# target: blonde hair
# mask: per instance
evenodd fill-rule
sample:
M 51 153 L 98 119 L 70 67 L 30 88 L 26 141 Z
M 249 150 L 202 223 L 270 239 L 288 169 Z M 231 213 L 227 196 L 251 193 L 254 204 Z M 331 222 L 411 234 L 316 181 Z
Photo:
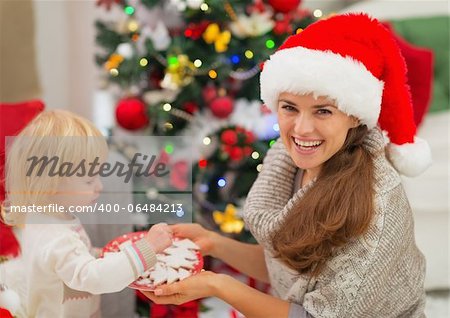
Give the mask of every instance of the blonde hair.
M 27 175 L 27 161 L 34 156 L 41 158 L 45 156 L 49 158 L 59 157 L 56 167 L 58 171 L 63 162 L 81 162 L 83 159 L 91 163 L 98 156 L 102 161 L 106 158 L 108 150 L 106 142 L 100 131 L 88 120 L 68 111 L 58 110 L 43 111 L 23 129 L 18 136 L 13 139 L 7 147 L 6 156 L 5 181 L 6 187 L 6 199 L 8 204 L 16 206 L 45 205 L 50 203 L 49 196 L 55 194 L 61 179 L 61 176 L 49 176 L 49 164 L 44 171 L 39 177 L 35 173 Z M 12 225 L 24 223 L 26 213 L 6 213 L 4 217 L 6 222 Z

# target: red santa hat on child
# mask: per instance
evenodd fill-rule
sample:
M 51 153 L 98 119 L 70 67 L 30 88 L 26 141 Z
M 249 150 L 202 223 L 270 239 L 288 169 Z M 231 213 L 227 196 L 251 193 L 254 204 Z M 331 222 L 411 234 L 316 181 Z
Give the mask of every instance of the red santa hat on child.
M 345 14 L 318 21 L 298 34 L 290 36 L 280 48 L 265 62 L 260 76 L 261 98 L 269 108 L 276 111 L 280 92 L 288 92 L 296 94 L 305 94 L 312 93 L 316 96 L 327 96 L 333 99 L 341 111 L 359 118 L 360 122 L 367 125 L 369 129 L 379 125 L 389 138 L 388 155 L 395 168 L 401 173 L 407 176 L 417 176 L 431 164 L 431 153 L 427 142 L 415 136 L 416 130 L 410 93 L 407 83 L 406 65 L 393 36 L 380 22 L 364 14 Z

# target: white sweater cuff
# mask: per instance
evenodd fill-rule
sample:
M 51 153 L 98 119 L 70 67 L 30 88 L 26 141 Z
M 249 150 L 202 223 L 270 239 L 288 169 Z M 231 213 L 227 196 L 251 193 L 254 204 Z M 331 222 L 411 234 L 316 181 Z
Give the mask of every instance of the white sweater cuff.
M 156 254 L 152 249 L 150 245 L 145 238 L 140 240 L 139 240 L 134 243 L 130 245 L 125 247 L 124 251 L 132 265 L 134 274 L 137 279 L 140 275 L 148 269 L 154 266 L 156 262 Z

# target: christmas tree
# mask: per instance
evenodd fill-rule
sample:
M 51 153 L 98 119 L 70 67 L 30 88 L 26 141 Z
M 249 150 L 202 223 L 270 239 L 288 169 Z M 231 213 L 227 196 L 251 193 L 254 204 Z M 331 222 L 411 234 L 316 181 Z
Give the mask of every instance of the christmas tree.
M 149 135 L 191 136 L 192 152 L 194 163 L 192 171 L 194 221 L 240 240 L 249 242 L 253 241 L 251 234 L 245 230 L 240 213 L 246 196 L 262 167 L 262 161 L 267 151 L 279 135 L 276 117 L 259 100 L 259 74 L 262 64 L 289 35 L 301 31 L 316 19 L 310 11 L 301 8 L 299 0 L 227 0 L 172 0 L 168 1 L 148 0 L 98 0 L 108 9 L 112 6 L 121 9 L 121 18 L 111 21 L 97 21 L 97 42 L 103 51 L 95 57 L 108 81 L 119 88 L 120 94 L 116 107 L 116 118 L 118 125 L 125 129 Z M 167 316 L 196 317 L 199 309 L 198 301 L 179 306 L 151 305 L 151 316 L 163 317 Z M 155 188 L 148 188 L 147 197 L 155 200 L 159 196 Z M 148 307 L 145 302 L 138 305 L 138 311 L 144 316 Z M 171 153 L 161 153 L 160 160 L 169 161 Z M 146 187 L 146 183 L 134 185 L 141 193 Z M 178 182 L 174 187 L 183 191 L 183 182 Z M 253 280 L 250 285 L 257 287 Z
M 114 21 L 97 21 L 97 43 L 104 50 L 95 57 L 108 80 L 120 87 L 121 95 L 116 108 L 117 123 L 124 129 L 137 130 L 149 135 L 191 135 L 195 166 L 193 168 L 194 220 L 245 241 L 252 240 L 251 236 L 245 229 L 239 213 L 246 195 L 261 168 L 264 155 L 278 136 L 278 127 L 275 116 L 262 105 L 259 98 L 259 73 L 262 64 L 288 35 L 298 32 L 316 19 L 310 12 L 301 8 L 299 0 L 270 0 L 266 2 L 259 0 L 172 0 L 168 1 L 146 0 L 99 0 L 100 4 L 120 6 L 123 13 L 121 19 Z

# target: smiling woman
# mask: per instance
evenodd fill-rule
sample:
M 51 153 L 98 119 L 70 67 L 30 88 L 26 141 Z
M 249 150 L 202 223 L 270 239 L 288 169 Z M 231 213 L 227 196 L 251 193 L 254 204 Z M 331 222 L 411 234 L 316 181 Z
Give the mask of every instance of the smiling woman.
M 258 243 L 254 245 L 241 243 L 206 230 L 199 225 L 180 224 L 173 227 L 175 235 L 189 238 L 199 245 L 203 254 L 214 256 L 254 278 L 271 283 L 272 295 L 264 294 L 224 275 L 205 272 L 172 285 L 163 286 L 146 296 L 156 303 L 180 303 L 207 296 L 217 296 L 233 306 L 247 317 L 324 317 L 328 318 L 393 317 L 419 318 L 424 316 L 425 294 L 424 290 L 425 260 L 415 243 L 412 213 L 398 173 L 413 176 L 420 173 L 431 163 L 430 152 L 426 142 L 416 137 L 411 102 L 405 75 L 405 64 L 392 36 L 378 21 L 362 14 L 334 16 L 314 23 L 298 34 L 291 36 L 264 64 L 260 79 L 262 100 L 278 115 L 281 138 L 269 150 L 263 163 L 263 168 L 248 195 L 244 211 L 245 222 Z M 387 146 L 381 130 L 385 131 L 390 140 Z
M 314 186 L 310 188 L 283 222 L 284 226 L 272 234 L 272 243 L 276 256 L 300 273 L 320 274 L 327 260 L 331 257 L 333 251 L 360 235 L 366 233 L 374 213 L 373 198 L 373 165 L 371 152 L 362 145 L 368 133 L 367 125 L 359 125 L 359 120 L 340 111 L 334 103 L 325 97 L 314 98 L 312 94 L 304 95 L 295 95 L 291 93 L 280 93 L 278 111 L 281 139 L 290 157 L 298 168 L 295 189 L 304 188 L 314 181 Z M 314 224 L 320 224 L 320 226 L 310 226 Z
M 291 159 L 299 169 L 294 187 L 297 189 L 304 188 L 312 182 L 316 182 L 315 186 L 305 193 L 293 212 L 287 216 L 281 230 L 275 232 L 272 239 L 275 255 L 301 273 L 310 272 L 315 275 L 320 273 L 326 260 L 329 259 L 333 250 L 343 245 L 351 239 L 366 232 L 373 215 L 373 165 L 371 152 L 362 146 L 368 131 L 366 124 L 360 126 L 357 118 L 344 113 L 329 99 L 325 97 L 314 98 L 312 94 L 300 95 L 284 92 L 279 95 L 278 112 L 281 139 Z M 321 224 L 319 228 L 310 224 Z

